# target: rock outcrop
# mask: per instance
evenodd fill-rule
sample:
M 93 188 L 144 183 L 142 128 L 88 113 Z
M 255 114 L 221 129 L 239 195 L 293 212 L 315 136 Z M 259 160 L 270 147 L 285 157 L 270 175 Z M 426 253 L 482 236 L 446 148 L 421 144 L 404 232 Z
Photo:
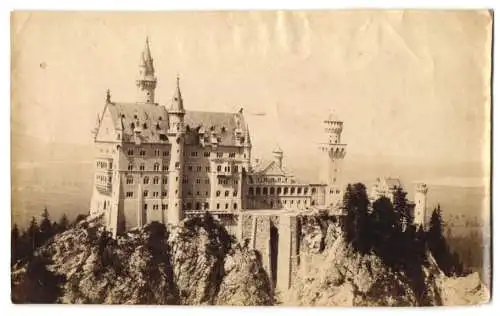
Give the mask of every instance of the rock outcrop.
M 35 256 L 28 264 L 14 267 L 12 274 L 12 299 L 14 303 L 55 303 L 124 304 L 168 304 L 191 305 L 209 304 L 242 305 L 267 305 L 272 304 L 271 290 L 267 276 L 263 271 L 259 258 L 247 249 L 240 249 L 221 225 L 210 217 L 186 219 L 179 227 L 168 227 L 155 223 L 131 231 L 125 236 L 114 239 L 109 238 L 100 225 L 83 221 L 73 228 L 56 236 L 37 251 Z M 234 282 L 244 282 L 245 290 L 234 290 Z
M 431 255 L 427 254 L 426 264 L 418 267 L 413 271 L 395 271 L 384 264 L 379 257 L 372 253 L 363 255 L 353 251 L 351 247 L 344 242 L 340 228 L 337 223 L 316 217 L 302 220 L 301 253 L 300 264 L 298 268 L 298 274 L 290 290 L 282 294 L 281 300 L 284 305 L 303 306 L 421 306 L 477 304 L 484 303 L 489 300 L 489 294 L 487 289 L 480 281 L 477 275 L 472 275 L 462 278 L 446 277 L 438 267 Z

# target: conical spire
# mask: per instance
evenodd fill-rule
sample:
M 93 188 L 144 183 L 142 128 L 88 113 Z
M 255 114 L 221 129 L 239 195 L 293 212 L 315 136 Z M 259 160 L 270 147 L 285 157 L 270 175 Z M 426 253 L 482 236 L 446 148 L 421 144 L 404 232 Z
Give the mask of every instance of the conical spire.
M 153 60 L 151 54 L 149 43 L 149 39 L 147 36 L 144 49 L 141 55 L 141 65 L 144 69 L 144 76 L 154 76 L 154 71 Z
M 183 101 L 180 89 L 180 81 L 179 76 L 177 73 L 176 84 L 176 89 L 172 98 L 172 102 L 171 104 L 170 111 L 168 112 L 177 113 L 185 113 L 185 111 L 183 105 Z

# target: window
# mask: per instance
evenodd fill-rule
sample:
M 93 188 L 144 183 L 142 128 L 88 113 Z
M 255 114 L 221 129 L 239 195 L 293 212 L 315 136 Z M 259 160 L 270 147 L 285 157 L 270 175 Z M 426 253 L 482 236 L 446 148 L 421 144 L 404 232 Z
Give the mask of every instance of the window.
M 158 204 L 154 204 L 153 206 L 153 210 L 158 210 Z
M 304 188 L 304 194 L 307 194 L 308 192 L 308 188 Z
M 156 149 L 155 148 L 154 154 L 155 156 L 159 156 L 160 154 L 160 150 Z
M 205 193 L 205 194 L 207 197 L 209 193 L 208 192 L 207 190 Z
M 146 197 L 148 196 L 148 192 L 146 189 L 143 193 L 143 196 Z
M 229 204 L 227 202 L 225 205 L 225 209 L 228 209 L 229 208 Z
M 238 195 L 238 191 L 234 190 L 236 191 L 233 191 L 233 197 L 236 197 Z
M 145 156 L 146 155 L 146 151 L 145 150 L 141 150 L 140 152 L 140 156 Z
M 297 188 L 297 194 L 301 194 L 302 192 L 302 188 L 298 187 L 300 188 Z
M 204 157 L 210 157 L 210 152 L 204 152 Z
M 254 193 L 254 189 L 255 188 L 251 187 L 249 189 L 249 195 L 253 195 Z
M 162 204 L 162 210 L 166 210 L 168 207 L 168 205 L 166 204 Z
M 260 195 L 261 191 L 260 193 L 260 187 L 257 187 L 256 190 L 256 195 Z
M 268 193 L 268 189 L 269 188 L 265 187 L 263 189 L 263 195 L 267 195 Z
M 206 166 L 205 170 L 207 171 L 205 172 L 210 172 L 210 167 L 208 166 Z
M 160 166 L 159 163 L 155 163 L 154 166 L 153 170 L 154 168 L 154 171 L 159 171 Z
M 315 194 L 316 192 L 316 188 L 312 188 L 311 192 L 312 190 L 312 194 Z
M 140 166 L 140 170 L 143 171 L 145 170 L 145 168 L 144 164 L 141 164 Z
M 288 187 L 285 187 L 283 190 L 283 194 L 288 194 Z
M 209 203 L 204 203 L 204 209 L 209 209 Z
M 201 183 L 201 179 L 197 178 L 196 181 L 197 184 L 200 184 Z
M 195 207 L 196 210 L 200 210 L 201 208 L 201 204 L 198 202 L 196 202 Z
M 223 184 L 223 179 L 221 178 L 218 179 L 218 184 Z
M 295 189 L 296 188 L 292 187 L 290 189 L 290 194 L 294 194 L 295 193 Z
M 217 152 L 217 158 L 222 158 L 223 157 L 223 153 L 221 152 Z
M 134 150 L 132 149 L 128 149 L 127 153 L 129 156 L 133 156 L 134 152 Z
M 237 203 L 234 203 L 233 206 L 234 209 L 237 209 Z
M 191 152 L 191 156 L 193 157 L 197 157 L 198 156 L 198 152 L 194 151 L 195 152 Z
M 270 189 L 270 193 L 272 196 L 275 192 L 275 191 L 274 187 L 271 187 Z
M 144 205 L 144 210 L 147 210 L 147 206 L 148 206 L 146 202 Z
M 169 165 L 165 164 L 163 165 L 162 166 L 162 171 L 167 171 L 168 170 L 168 166 Z
M 163 156 L 168 156 L 169 154 L 169 152 L 167 151 L 163 151 Z
M 209 179 L 205 179 L 205 184 L 209 184 L 210 183 Z
M 236 173 L 238 172 L 238 166 L 233 166 L 233 172 Z
M 221 172 L 222 171 L 222 167 L 223 166 L 219 165 L 217 167 L 217 172 Z
M 175 162 L 175 168 L 180 168 L 180 163 L 179 162 Z
M 188 210 L 192 208 L 192 205 L 189 201 L 186 205 L 186 207 Z
M 162 197 L 166 197 L 167 196 L 167 192 L 166 191 L 162 191 Z
M 127 192 L 126 193 L 126 197 L 130 198 L 133 197 L 133 192 L 129 192 L 131 191 Z
M 196 194 L 198 196 L 201 194 L 199 193 L 201 192 L 197 191 Z
M 185 184 L 189 183 L 188 182 L 188 178 L 183 178 L 183 181 L 181 181 Z
M 220 205 L 218 202 L 216 205 L 216 209 L 220 209 Z
M 200 172 L 202 168 L 201 166 L 197 166 L 197 172 Z
M 129 164 L 128 166 L 128 170 L 131 171 L 133 170 L 133 164 Z
M 126 184 L 133 184 L 133 177 L 127 177 L 126 180 Z
M 149 177 L 147 176 L 145 176 L 143 180 L 144 185 L 145 184 L 149 184 Z
M 165 177 L 162 179 L 162 183 L 164 184 L 167 184 L 168 179 L 169 178 Z
M 229 158 L 235 158 L 236 153 L 232 152 L 233 153 L 229 153 Z
M 153 197 L 158 197 L 159 196 L 159 192 L 155 192 L 157 191 L 153 192 Z
M 229 192 L 227 189 L 225 192 L 225 197 L 228 197 L 229 196 Z
M 188 196 L 192 196 L 192 192 L 190 191 L 188 191 Z
M 220 191 L 216 191 L 216 196 L 219 197 L 220 195 Z
M 192 171 L 192 166 L 188 166 L 188 171 Z

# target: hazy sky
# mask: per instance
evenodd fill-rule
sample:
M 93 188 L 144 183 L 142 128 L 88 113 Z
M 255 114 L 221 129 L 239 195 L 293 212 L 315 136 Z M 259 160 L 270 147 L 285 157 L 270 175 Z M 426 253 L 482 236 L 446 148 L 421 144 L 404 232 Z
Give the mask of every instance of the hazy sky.
M 344 138 L 350 155 L 364 155 L 377 159 L 380 155 L 443 162 L 481 161 L 489 144 L 489 81 L 491 33 L 491 19 L 486 12 L 378 11 L 318 11 L 309 12 L 125 13 L 116 14 L 92 13 L 16 13 L 13 17 L 13 131 L 55 141 L 92 144 L 91 131 L 95 123 L 97 112 L 102 111 L 106 88 L 111 89 L 112 101 L 135 101 L 135 81 L 145 37 L 149 35 L 158 81 L 157 102 L 168 103 L 174 90 L 176 72 L 180 73 L 185 107 L 189 110 L 236 111 L 242 106 L 247 115 L 256 155 L 266 153 L 278 142 L 289 157 L 309 158 L 316 148 L 321 122 L 332 108 L 344 121 Z

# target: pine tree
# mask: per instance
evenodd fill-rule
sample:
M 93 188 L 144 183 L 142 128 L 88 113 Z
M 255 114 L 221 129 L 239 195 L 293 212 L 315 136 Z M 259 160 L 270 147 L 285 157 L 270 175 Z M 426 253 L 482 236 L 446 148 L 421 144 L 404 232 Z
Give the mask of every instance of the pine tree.
M 390 200 L 386 197 L 382 197 L 373 202 L 373 210 L 370 216 L 370 230 L 373 247 L 376 253 L 387 263 L 393 263 L 393 240 L 396 224 L 397 226 L 397 218 Z
M 45 207 L 43 212 L 42 215 L 42 220 L 40 224 L 40 245 L 45 243 L 48 239 L 52 237 L 53 233 L 52 224 L 50 220 L 48 211 L 46 207 Z
M 11 265 L 15 263 L 19 258 L 20 252 L 19 254 L 20 246 L 20 233 L 17 224 L 14 224 L 14 225 L 11 231 Z
M 414 222 L 414 216 L 409 207 L 409 204 L 407 198 L 407 193 L 399 186 L 394 193 L 393 200 L 394 210 L 398 216 L 399 227 L 402 232 L 406 227 Z
M 65 213 L 61 216 L 61 217 L 58 224 L 59 228 L 59 231 L 61 232 L 66 231 L 69 225 L 69 221 Z
M 35 217 L 32 217 L 32 219 L 29 226 L 27 231 L 26 232 L 26 247 L 27 245 L 26 253 L 27 258 L 31 258 L 33 254 L 35 249 L 38 247 L 39 243 L 39 227 Z

